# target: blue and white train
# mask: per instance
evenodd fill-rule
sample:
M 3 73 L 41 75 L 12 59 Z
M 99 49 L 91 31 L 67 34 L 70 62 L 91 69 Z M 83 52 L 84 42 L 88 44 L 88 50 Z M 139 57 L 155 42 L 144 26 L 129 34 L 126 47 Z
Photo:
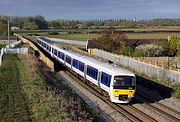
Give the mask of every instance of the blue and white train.
M 110 97 L 110 100 L 115 103 L 129 103 L 134 96 L 136 87 L 136 80 L 135 75 L 131 72 L 125 69 L 120 67 L 113 64 L 106 63 L 99 60 L 78 52 L 66 49 L 59 45 L 58 45 L 51 41 L 47 39 L 40 37 L 38 39 L 38 45 L 44 49 L 47 52 L 54 58 L 56 58 L 59 62 L 63 64 L 87 80 L 94 84 L 108 93 Z

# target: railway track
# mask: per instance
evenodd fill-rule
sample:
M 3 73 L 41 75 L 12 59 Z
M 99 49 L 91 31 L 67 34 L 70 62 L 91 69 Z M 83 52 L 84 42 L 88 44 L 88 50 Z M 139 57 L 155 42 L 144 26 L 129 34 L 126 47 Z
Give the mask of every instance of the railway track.
M 112 103 L 108 98 L 103 96 L 97 89 L 94 89 L 90 86 L 84 83 L 85 82 L 75 76 L 71 71 L 65 71 L 65 73 L 69 75 L 72 79 L 76 80 L 80 85 L 84 87 L 89 91 L 105 102 L 117 111 L 123 115 L 131 121 L 142 122 L 142 121 L 157 122 L 157 120 L 156 120 L 145 113 L 139 110 L 131 105 L 125 105 Z
M 180 113 L 177 111 L 169 107 L 168 107 L 161 103 L 157 102 L 151 98 L 141 94 L 137 93 L 135 98 L 136 100 L 141 102 L 143 103 L 142 105 L 154 111 L 155 112 L 156 112 L 163 116 L 169 120 L 176 122 L 180 122 Z

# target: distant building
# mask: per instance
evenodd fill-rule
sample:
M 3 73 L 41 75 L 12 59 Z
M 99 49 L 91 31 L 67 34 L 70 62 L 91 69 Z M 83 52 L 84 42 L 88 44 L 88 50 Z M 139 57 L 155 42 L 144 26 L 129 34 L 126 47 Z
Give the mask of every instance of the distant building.
M 20 28 L 15 26 L 13 26 L 12 25 L 11 30 L 20 30 Z

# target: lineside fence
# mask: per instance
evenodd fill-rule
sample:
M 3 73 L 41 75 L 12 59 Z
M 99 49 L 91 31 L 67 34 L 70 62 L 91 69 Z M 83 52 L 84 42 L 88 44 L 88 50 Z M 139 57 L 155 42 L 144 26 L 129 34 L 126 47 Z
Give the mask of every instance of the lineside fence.
M 9 45 L 10 44 L 6 45 L 6 48 L 10 48 L 8 47 L 13 48 L 18 45 L 21 44 L 21 41 L 17 41 L 13 43 L 12 43 Z
M 38 48 L 39 47 L 35 47 L 37 46 L 31 42 L 31 41 L 19 34 L 15 34 L 15 36 L 17 36 L 22 42 L 30 45 L 30 48 L 31 46 L 34 50 L 39 52 L 39 59 L 45 63 L 49 68 L 51 68 L 52 71 L 54 71 L 54 65 L 53 61 L 52 61 L 47 57 L 46 56 L 46 55 L 41 52 Z
M 28 54 L 28 48 L 15 48 L 17 49 L 4 48 L 4 53 L 7 54 Z
M 124 65 L 122 66 L 129 67 L 134 70 L 138 72 L 138 73 L 142 73 L 150 77 L 157 78 L 155 79 L 162 80 L 166 80 L 172 82 L 180 82 L 180 71 L 175 71 L 168 69 L 164 67 L 160 67 L 155 65 L 150 64 L 139 61 L 132 58 L 127 57 L 120 55 L 115 54 L 104 51 L 102 50 L 95 49 L 91 50 L 91 52 L 92 54 L 100 57 L 111 61 L 117 64 Z
M 2 48 L 0 52 L 0 68 L 2 63 L 2 58 L 4 54 L 28 54 L 28 48 L 21 48 L 11 49 L 20 44 L 21 44 L 21 41 L 17 41 L 9 45 L 6 45 L 6 48 Z M 12 48 L 9 48 L 10 47 Z
M 162 66 L 170 68 L 174 69 L 172 70 L 177 70 L 179 68 L 180 70 L 180 57 L 135 57 L 133 58 L 142 62 L 149 63 L 160 66 L 162 67 Z

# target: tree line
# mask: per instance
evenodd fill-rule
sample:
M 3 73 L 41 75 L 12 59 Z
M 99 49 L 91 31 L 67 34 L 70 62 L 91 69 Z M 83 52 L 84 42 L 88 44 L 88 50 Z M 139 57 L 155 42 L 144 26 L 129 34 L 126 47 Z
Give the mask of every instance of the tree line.
M 137 28 L 147 26 L 180 26 L 180 19 L 159 18 L 155 19 L 142 20 L 118 19 L 111 19 L 105 20 L 101 19 L 83 20 L 62 20 L 64 19 L 58 20 L 51 20 L 47 21 L 44 17 L 39 15 L 35 16 L 25 16 L 21 17 L 17 16 L 8 16 L 0 15 L 0 35 L 5 35 L 7 32 L 7 21 L 9 20 L 12 28 L 12 26 L 14 26 L 20 28 L 18 29 L 26 30 L 30 30 L 49 29 L 76 29 L 81 28 L 79 29 L 88 28 L 93 28 L 97 29 L 100 28 L 102 29 L 111 27 L 120 28 Z
M 147 57 L 169 56 L 173 57 L 174 56 L 180 56 L 180 37 L 173 35 L 168 36 L 168 40 L 166 43 L 160 40 L 158 40 L 155 42 L 150 44 L 146 44 L 134 45 L 128 44 L 128 39 L 125 33 L 121 31 L 114 28 L 111 28 L 104 30 L 99 33 L 99 37 L 94 40 L 99 43 L 99 48 L 100 48 L 109 52 L 113 52 L 117 54 L 119 54 L 136 57 L 142 57 L 149 56 Z
M 48 27 L 48 23 L 43 16 L 26 16 L 22 17 L 14 16 L 8 16 L 0 15 L 0 35 L 7 35 L 8 22 L 6 21 L 10 21 L 10 26 L 13 27 L 11 26 L 18 27 L 19 29 L 26 30 L 32 30 L 47 29 Z
M 176 19 L 162 18 L 156 18 L 158 19 L 141 20 L 137 20 L 119 19 L 114 19 L 104 20 L 100 19 L 88 20 L 54 20 L 48 21 L 48 26 L 51 28 L 55 29 L 72 28 L 76 29 L 77 28 L 107 28 L 112 27 L 121 28 L 136 28 L 148 26 L 180 26 L 180 19 Z

